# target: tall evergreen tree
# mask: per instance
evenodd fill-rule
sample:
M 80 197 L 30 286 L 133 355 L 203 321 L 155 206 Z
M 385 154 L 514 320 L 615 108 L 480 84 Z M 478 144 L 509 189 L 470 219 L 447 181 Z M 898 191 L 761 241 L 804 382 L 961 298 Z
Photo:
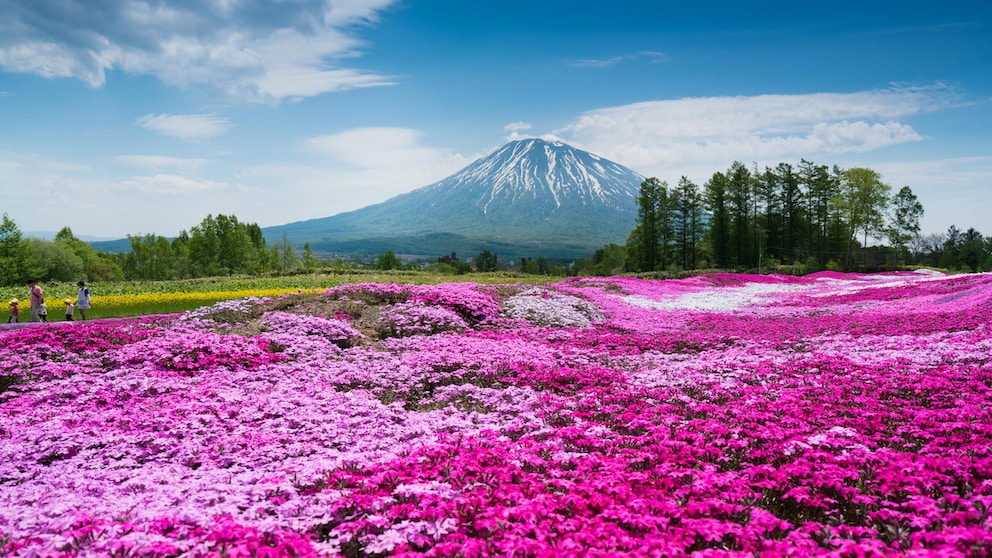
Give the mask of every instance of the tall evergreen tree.
M 755 196 L 755 206 L 757 210 L 754 215 L 755 241 L 758 267 L 760 270 L 762 266 L 771 256 L 782 262 L 783 256 L 784 217 L 782 206 L 782 193 L 781 180 L 778 174 L 768 166 L 762 173 L 754 172 Z
M 807 226 L 804 208 L 805 203 L 799 177 L 790 164 L 781 162 L 776 168 L 776 173 L 780 190 L 780 197 L 783 223 L 782 228 L 781 250 L 779 252 L 780 257 L 784 262 L 793 263 L 803 258 L 803 251 L 801 245 L 802 232 Z
M 718 268 L 726 268 L 730 266 L 730 241 L 731 219 L 728 194 L 729 182 L 728 176 L 721 172 L 716 172 L 704 185 L 704 203 L 710 214 L 708 237 L 714 265 Z
M 751 177 L 751 173 L 743 163 L 735 161 L 728 171 L 728 195 L 730 203 L 730 221 L 733 247 L 733 263 L 738 267 L 752 267 L 756 262 L 752 254 L 753 240 L 752 216 L 753 188 Z
M 962 233 L 955 225 L 951 225 L 944 236 L 941 254 L 939 261 L 939 265 L 944 268 L 955 269 L 959 267 L 960 261 L 960 253 L 963 242 Z
M 697 186 L 686 177 L 682 176 L 674 193 L 674 203 L 676 250 L 676 254 L 682 269 L 696 269 L 697 246 L 702 237 L 703 230 L 702 215 L 703 211 L 701 195 Z
M 310 271 L 314 270 L 319 265 L 319 259 L 308 242 L 304 242 L 301 258 L 302 264 L 305 270 Z
M 831 259 L 830 244 L 832 223 L 831 202 L 839 189 L 836 178 L 830 175 L 828 167 L 824 165 L 817 165 L 804 159 L 800 163 L 800 172 L 801 182 L 806 191 L 807 208 L 806 213 L 809 221 L 808 234 L 808 244 L 810 253 L 815 254 L 817 258 L 819 266 L 823 267 Z
M 638 201 L 638 224 L 639 228 L 638 245 L 636 250 L 637 266 L 639 271 L 651 271 L 657 268 L 659 256 L 658 234 L 658 191 L 662 187 L 657 178 L 651 177 L 642 182 L 640 186 Z
M 979 272 L 985 270 L 988 256 L 986 252 L 987 244 L 982 234 L 973 228 L 969 228 L 961 237 L 961 246 L 959 252 L 959 262 L 957 267 L 968 272 Z
M 637 271 L 652 271 L 662 269 L 667 265 L 668 250 L 672 240 L 672 209 L 666 183 L 652 177 L 641 182 L 638 199 L 638 213 L 637 224 L 629 237 L 627 246 L 632 268 Z

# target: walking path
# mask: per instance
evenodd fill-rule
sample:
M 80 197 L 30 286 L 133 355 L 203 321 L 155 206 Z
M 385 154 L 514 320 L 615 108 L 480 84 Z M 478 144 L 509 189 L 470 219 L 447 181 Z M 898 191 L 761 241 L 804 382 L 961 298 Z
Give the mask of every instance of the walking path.
M 154 314 L 147 315 L 120 317 L 94 318 L 93 319 L 68 321 L 60 320 L 52 320 L 45 322 L 38 322 L 24 321 L 16 323 L 0 323 L 0 331 L 13 330 L 21 329 L 26 327 L 45 326 L 71 326 L 89 323 L 100 323 L 104 324 L 121 323 L 132 321 L 139 319 L 158 318 L 162 318 L 179 316 L 181 314 Z

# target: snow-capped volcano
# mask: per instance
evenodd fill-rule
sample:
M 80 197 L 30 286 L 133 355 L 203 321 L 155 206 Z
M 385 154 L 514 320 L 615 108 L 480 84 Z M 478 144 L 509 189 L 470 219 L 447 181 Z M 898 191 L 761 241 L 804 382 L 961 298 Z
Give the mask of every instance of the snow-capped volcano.
M 546 215 L 570 206 L 603 206 L 625 211 L 633 207 L 643 177 L 623 166 L 559 142 L 550 142 L 539 139 L 528 139 L 509 143 L 448 178 L 419 190 L 431 204 L 447 204 L 453 199 L 466 200 L 486 214 L 509 207 L 518 209 L 539 206 Z
M 559 142 L 528 138 L 507 144 L 443 180 L 371 206 L 330 217 L 264 229 L 265 237 L 277 240 L 285 233 L 292 243 L 309 242 L 316 251 L 354 254 L 362 245 L 368 254 L 383 249 L 412 253 L 477 252 L 477 248 L 495 250 L 506 256 L 574 257 L 588 255 L 609 242 L 623 243 L 634 225 L 637 213 L 636 200 L 643 177 L 626 167 Z

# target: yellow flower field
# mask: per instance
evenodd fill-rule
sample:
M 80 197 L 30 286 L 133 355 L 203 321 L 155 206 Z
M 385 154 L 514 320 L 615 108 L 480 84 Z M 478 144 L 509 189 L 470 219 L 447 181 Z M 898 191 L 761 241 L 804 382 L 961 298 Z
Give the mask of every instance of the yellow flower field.
M 502 273 L 475 274 L 460 276 L 450 276 L 416 271 L 366 272 L 353 271 L 348 273 L 320 273 L 274 277 L 233 276 L 229 277 L 164 281 L 99 283 L 90 285 L 92 309 L 86 311 L 87 318 L 98 318 L 181 313 L 221 301 L 249 297 L 271 297 L 292 293 L 318 293 L 328 288 L 347 283 L 437 283 L 467 280 L 479 283 L 497 284 L 506 283 L 540 283 L 548 281 L 549 277 Z M 77 290 L 74 283 L 47 283 L 42 283 L 49 308 L 49 320 L 56 321 L 61 318 L 61 307 L 63 299 L 75 300 Z M 7 301 L 16 298 L 21 300 L 21 321 L 27 318 L 27 287 L 0 287 L 0 299 L 5 302 L 0 311 L 0 320 L 6 322 L 9 315 Z

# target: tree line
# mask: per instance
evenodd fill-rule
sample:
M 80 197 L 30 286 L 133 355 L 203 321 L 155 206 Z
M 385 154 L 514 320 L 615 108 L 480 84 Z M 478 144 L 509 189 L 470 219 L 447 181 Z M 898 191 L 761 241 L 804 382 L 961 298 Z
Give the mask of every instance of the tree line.
M 382 270 L 419 269 L 442 274 L 463 274 L 475 271 L 497 271 L 501 267 L 495 254 L 485 250 L 475 258 L 475 266 L 463 261 L 444 263 L 405 263 L 390 249 L 367 262 L 345 262 L 339 258 L 332 261 L 321 260 L 306 242 L 299 252 L 286 238 L 268 245 L 258 224 L 241 222 L 233 215 L 209 215 L 197 225 L 171 239 L 155 234 L 127 235 L 130 251 L 118 253 L 99 252 L 89 244 L 75 237 L 70 228 L 65 227 L 51 240 L 24 237 L 14 221 L 4 214 L 0 228 L 0 286 L 24 285 L 29 278 L 41 281 L 74 282 L 81 279 L 91 282 L 129 280 L 170 280 L 241 274 L 248 275 L 306 272 L 324 269 L 339 271 L 367 268 Z M 564 275 L 567 268 L 551 266 L 544 257 L 526 261 L 521 270 L 528 273 Z
M 257 223 L 241 223 L 234 215 L 209 215 L 199 224 L 171 239 L 154 234 L 127 235 L 131 250 L 124 253 L 97 252 L 90 244 L 75 237 L 69 227 L 62 228 L 52 240 L 24 237 L 14 221 L 4 214 L 0 226 L 0 286 L 20 285 L 33 278 L 43 281 L 73 282 L 80 279 L 92 281 L 141 280 L 164 280 L 240 274 L 304 271 L 316 268 L 321 263 L 307 242 L 300 253 L 285 239 L 268 246 Z
M 127 280 L 160 280 L 244 274 L 254 274 L 314 269 L 320 261 L 307 242 L 300 254 L 285 238 L 268 246 L 257 223 L 241 223 L 235 215 L 209 215 L 199 224 L 171 239 L 152 234 L 140 236 L 128 236 L 131 251 L 114 256 Z
M 877 172 L 868 168 L 841 169 L 802 160 L 798 167 L 784 162 L 760 171 L 735 161 L 726 172 L 717 172 L 700 187 L 683 176 L 674 188 L 656 178 L 645 179 L 639 188 L 637 222 L 624 245 L 609 244 L 596 252 L 590 259 L 577 262 L 580 273 L 609 275 L 621 272 L 648 272 L 702 269 L 773 270 L 805 274 L 823 269 L 871 271 L 909 265 L 930 265 L 957 271 L 979 271 L 992 269 L 992 237 L 987 238 L 973 228 L 963 232 L 952 225 L 946 234 L 921 235 L 920 222 L 925 210 L 908 185 L 894 193 Z
M 973 228 L 950 227 L 946 233 L 922 235 L 919 227 L 924 208 L 908 185 L 894 193 L 877 172 L 867 168 L 841 169 L 802 160 L 798 166 L 785 163 L 759 170 L 736 161 L 725 171 L 716 172 L 701 187 L 683 176 L 674 187 L 653 177 L 643 181 L 639 188 L 637 221 L 624 244 L 609 244 L 566 267 L 542 257 L 521 261 L 520 271 L 537 274 L 608 275 L 630 272 L 660 272 L 713 269 L 804 274 L 825 269 L 872 271 L 910 265 L 924 265 L 965 272 L 992 270 L 992 240 Z M 268 245 L 258 224 L 241 222 L 233 215 L 209 215 L 199 224 L 171 239 L 153 234 L 129 236 L 130 252 L 100 253 L 65 227 L 51 240 L 23 237 L 15 222 L 4 213 L 0 225 L 0 285 L 22 285 L 30 278 L 46 281 L 166 280 L 237 274 L 289 273 L 326 267 L 306 242 L 300 253 L 286 238 Z M 467 273 L 474 269 L 466 262 L 428 264 L 426 269 L 444 273 Z M 484 250 L 475 259 L 476 271 L 494 271 L 500 267 L 496 255 Z M 389 250 L 370 264 L 379 270 L 407 267 Z M 339 259 L 330 268 L 349 267 Z

